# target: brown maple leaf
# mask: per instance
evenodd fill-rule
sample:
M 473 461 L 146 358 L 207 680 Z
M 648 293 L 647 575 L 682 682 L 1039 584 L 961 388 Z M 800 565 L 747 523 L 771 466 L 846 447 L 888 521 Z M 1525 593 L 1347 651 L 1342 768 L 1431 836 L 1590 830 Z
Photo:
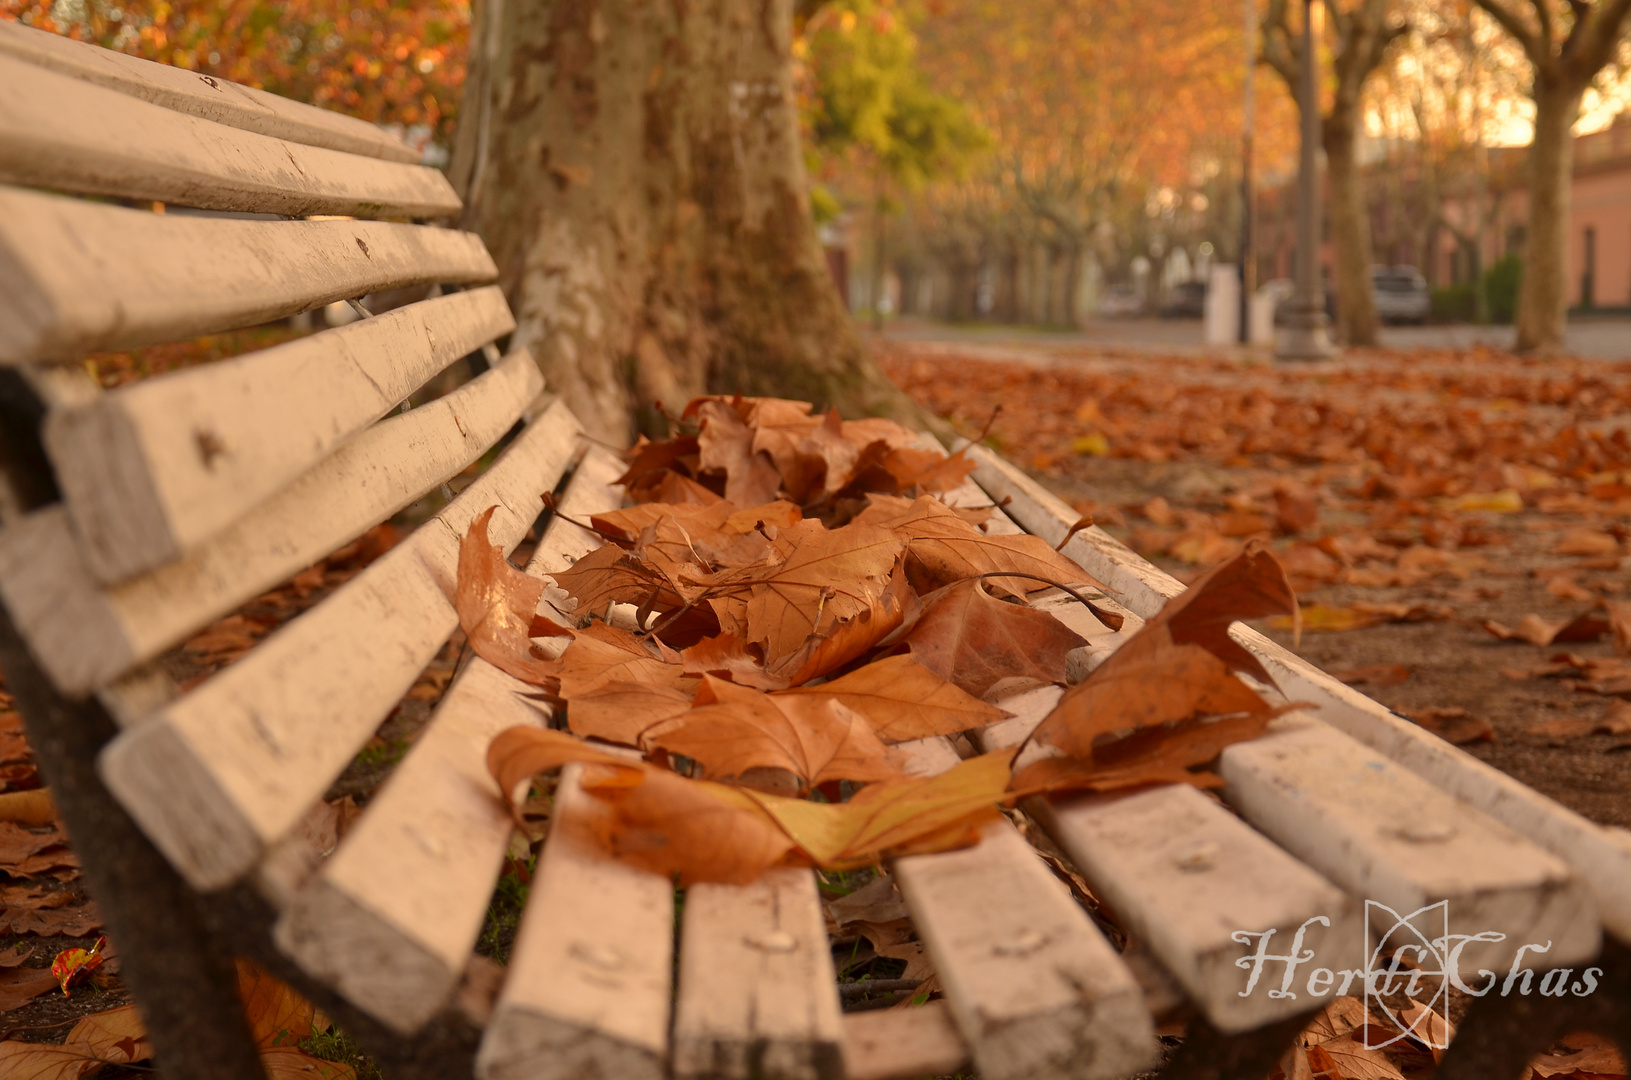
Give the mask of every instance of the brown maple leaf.
M 677 662 L 678 654 L 662 655 L 660 643 L 644 640 L 626 631 L 596 621 L 574 634 L 574 640 L 554 665 L 560 697 L 567 702 L 567 724 L 575 734 L 633 746 L 647 728 L 689 708 L 699 682 Z
M 705 674 L 691 709 L 643 732 L 642 743 L 692 758 L 704 766 L 707 778 L 740 777 L 754 768 L 786 769 L 807 789 L 829 780 L 876 781 L 902 777 L 898 764 L 864 718 L 838 700 L 802 695 L 770 695 Z
M 989 578 L 992 590 L 1020 598 L 1051 583 L 1099 585 L 1073 562 L 1057 552 L 1039 537 L 1022 534 L 984 534 L 935 497 L 922 496 L 902 507 L 903 499 L 873 497 L 872 504 L 855 521 L 891 530 L 907 541 L 909 571 L 920 592 L 984 574 L 1012 574 L 1021 576 Z
M 997 682 L 1014 677 L 1064 683 L 1066 654 L 1088 642 L 1046 613 L 993 598 L 978 581 L 968 580 L 946 587 L 923 598 L 923 613 L 903 640 L 906 647 L 925 667 L 977 698 L 982 696 Z
M 876 659 L 836 679 L 813 686 L 803 686 L 784 691 L 785 695 L 804 695 L 835 699 L 863 715 L 884 742 L 899 742 L 957 733 L 1005 719 L 1006 712 L 971 696 L 947 678 L 930 670 L 916 655 L 904 654 Z
M 1276 711 L 1231 672 L 1242 668 L 1269 679 L 1255 658 L 1227 636 L 1228 627 L 1238 618 L 1295 610 L 1295 600 L 1283 573 L 1265 548 L 1253 541 L 1236 557 L 1196 580 L 1079 684 L 1069 689 L 1032 735 L 1039 742 L 1059 748 L 1065 755 L 1087 761 L 1095 760 L 1100 740 L 1138 729 L 1179 723 L 1211 715 L 1246 714 L 1268 719 Z
M 717 399 L 696 403 L 701 426 L 697 440 L 700 452 L 700 468 L 725 473 L 724 497 L 739 507 L 755 506 L 772 501 L 781 485 L 781 477 L 770 456 L 755 451 L 755 433 L 733 406 Z
M 549 681 L 552 674 L 550 662 L 532 644 L 530 638 L 565 635 L 568 629 L 537 613 L 546 582 L 515 569 L 507 560 L 502 548 L 489 542 L 487 530 L 496 505 L 475 519 L 460 544 L 455 604 L 461 625 L 475 654 L 516 678 L 539 686 Z

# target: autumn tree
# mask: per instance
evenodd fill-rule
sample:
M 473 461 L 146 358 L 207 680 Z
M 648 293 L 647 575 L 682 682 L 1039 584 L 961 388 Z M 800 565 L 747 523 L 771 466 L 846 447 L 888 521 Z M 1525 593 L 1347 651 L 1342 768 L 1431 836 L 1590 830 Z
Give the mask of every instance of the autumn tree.
M 1370 218 L 1362 185 L 1358 148 L 1365 83 L 1381 64 L 1391 44 L 1408 30 L 1407 24 L 1390 20 L 1391 0 L 1356 0 L 1348 7 L 1338 0 L 1326 0 L 1325 8 L 1333 41 L 1332 66 L 1335 83 L 1329 108 L 1321 117 L 1321 142 L 1326 154 L 1330 229 L 1335 255 L 1335 284 L 1338 301 L 1338 333 L 1348 344 L 1375 345 L 1378 322 L 1370 275 L 1373 258 Z M 1280 75 L 1295 98 L 1300 84 L 1301 36 L 1291 27 L 1290 0 L 1271 0 L 1262 25 L 1263 59 Z
M 383 0 L 119 0 L 0 0 L 0 16 L 151 60 L 208 74 L 349 114 L 445 144 L 451 135 L 464 80 L 469 8 L 465 0 L 416 0 L 408 4 Z
M 636 425 L 659 426 L 651 402 L 673 406 L 707 390 L 790 396 L 846 412 L 916 419 L 916 410 L 870 360 L 829 275 L 811 217 L 791 66 L 795 16 L 793 0 L 704 0 L 682 5 L 620 0 L 586 3 L 569 0 L 488 0 L 477 11 L 466 102 L 451 172 L 468 203 L 467 222 L 485 237 L 518 320 L 514 343 L 530 347 L 551 383 L 595 435 L 621 445 Z
M 1625 36 L 1631 0 L 1568 0 L 1566 5 L 1550 0 L 1532 0 L 1525 6 L 1510 0 L 1475 0 L 1519 43 L 1532 68 L 1529 92 L 1535 103 L 1534 133 L 1529 153 L 1529 216 L 1522 282 L 1516 314 L 1516 349 L 1553 351 L 1563 344 L 1567 302 L 1567 233 L 1573 160 L 1570 139 L 1585 90 L 1615 58 Z

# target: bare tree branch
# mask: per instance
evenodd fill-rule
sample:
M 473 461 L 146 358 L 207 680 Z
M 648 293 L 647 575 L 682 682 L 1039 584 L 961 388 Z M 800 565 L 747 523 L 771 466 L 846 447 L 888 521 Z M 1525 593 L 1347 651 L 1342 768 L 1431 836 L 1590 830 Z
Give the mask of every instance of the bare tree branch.
M 1475 0 L 1479 7 L 1487 13 L 1521 45 L 1532 62 L 1538 62 L 1537 55 L 1540 48 L 1535 34 L 1514 11 L 1501 0 Z
M 1295 97 L 1297 93 L 1300 45 L 1288 24 L 1287 0 L 1270 0 L 1268 9 L 1261 24 L 1262 40 L 1261 59 L 1279 74 Z
M 1571 65 L 1584 81 L 1588 81 L 1611 62 L 1614 53 L 1627 29 L 1627 19 L 1631 14 L 1631 0 L 1606 0 L 1589 21 L 1590 38 L 1583 43 Z M 1576 33 L 1581 32 L 1577 23 Z

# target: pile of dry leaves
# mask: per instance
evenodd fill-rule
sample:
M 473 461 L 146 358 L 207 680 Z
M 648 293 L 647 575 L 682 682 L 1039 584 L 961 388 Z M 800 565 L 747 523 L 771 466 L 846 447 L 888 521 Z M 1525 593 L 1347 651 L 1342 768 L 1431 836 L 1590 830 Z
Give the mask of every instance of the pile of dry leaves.
M 1225 632 L 1233 620 L 1296 610 L 1291 590 L 1274 559 L 1255 544 L 1198 582 L 1063 698 L 1033 735 L 1046 756 L 1015 775 L 1012 750 L 972 757 L 940 775 L 911 776 L 908 743 L 980 728 L 1008 716 L 996 703 L 1022 690 L 1066 681 L 1066 656 L 1086 641 L 1023 600 L 1039 590 L 1063 588 L 1113 629 L 1121 620 L 1079 592 L 1097 583 L 1037 537 L 983 531 L 992 506 L 949 505 L 942 496 L 963 484 L 972 465 L 886 420 L 844 421 L 783 400 L 702 398 L 687 406 L 673 439 L 634 446 L 623 482 L 637 505 L 582 521 L 606 543 L 554 578 L 558 621 L 537 615 L 546 585 L 511 568 L 478 519 L 462 545 L 457 603 L 463 628 L 477 654 L 538 688 L 566 729 L 516 728 L 495 739 L 488 762 L 506 792 L 531 775 L 577 761 L 598 809 L 590 828 L 617 857 L 688 880 L 745 881 L 779 863 L 856 868 L 889 856 L 965 845 L 1001 802 L 1043 790 L 1119 788 L 1165 782 L 1215 783 L 1201 768 L 1230 742 L 1256 736 L 1277 710 L 1232 674 L 1267 675 Z

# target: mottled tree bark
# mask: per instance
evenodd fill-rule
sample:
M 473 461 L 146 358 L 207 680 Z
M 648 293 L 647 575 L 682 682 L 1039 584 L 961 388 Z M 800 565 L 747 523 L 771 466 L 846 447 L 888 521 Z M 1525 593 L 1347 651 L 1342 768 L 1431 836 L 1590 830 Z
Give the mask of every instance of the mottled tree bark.
M 1526 13 L 1512 0 L 1475 0 L 1521 45 L 1532 67 L 1531 93 L 1536 103 L 1535 129 L 1529 155 L 1530 203 L 1523 276 L 1516 313 L 1516 348 L 1520 351 L 1554 352 L 1563 346 L 1568 292 L 1567 235 L 1572 166 L 1571 130 L 1587 85 L 1614 59 L 1631 14 L 1631 0 L 1568 0 L 1570 24 L 1564 34 L 1563 14 L 1554 0 L 1530 0 Z
M 1553 350 L 1563 344 L 1568 302 L 1567 232 L 1571 192 L 1572 170 L 1571 132 L 1585 88 L 1545 87 L 1537 77 L 1534 93 L 1537 107 L 1534 134 L 1528 161 L 1530 193 L 1524 274 L 1515 312 L 1517 351 Z
M 1378 321 L 1370 269 L 1374 261 L 1371 222 L 1360 176 L 1356 142 L 1358 109 L 1327 117 L 1322 125 L 1322 142 L 1327 161 L 1328 213 L 1332 241 L 1335 252 L 1334 281 L 1337 298 L 1337 332 L 1340 340 L 1353 345 L 1374 345 L 1377 339 Z
M 519 325 L 512 343 L 530 348 L 550 382 L 596 436 L 618 444 L 655 423 L 654 400 L 673 408 L 704 391 L 791 396 L 837 407 L 848 415 L 881 414 L 916 423 L 917 412 L 872 363 L 833 285 L 810 217 L 790 68 L 792 0 L 485 0 L 473 38 L 471 83 L 452 174 L 467 190 L 469 221 L 491 248 Z
M 1389 23 L 1390 0 L 1359 0 L 1348 8 L 1333 1 L 1325 4 L 1335 41 L 1332 63 L 1335 84 L 1330 111 L 1321 117 L 1321 141 L 1327 157 L 1327 181 L 1330 200 L 1329 216 L 1334 252 L 1338 336 L 1349 345 L 1376 345 L 1378 322 L 1370 273 L 1373 255 L 1370 222 L 1359 169 L 1356 141 L 1359 127 L 1364 83 L 1382 62 L 1390 45 L 1409 28 L 1405 23 Z M 1300 74 L 1301 39 L 1291 29 L 1289 0 L 1271 0 L 1262 23 L 1263 60 L 1276 70 L 1296 97 Z

